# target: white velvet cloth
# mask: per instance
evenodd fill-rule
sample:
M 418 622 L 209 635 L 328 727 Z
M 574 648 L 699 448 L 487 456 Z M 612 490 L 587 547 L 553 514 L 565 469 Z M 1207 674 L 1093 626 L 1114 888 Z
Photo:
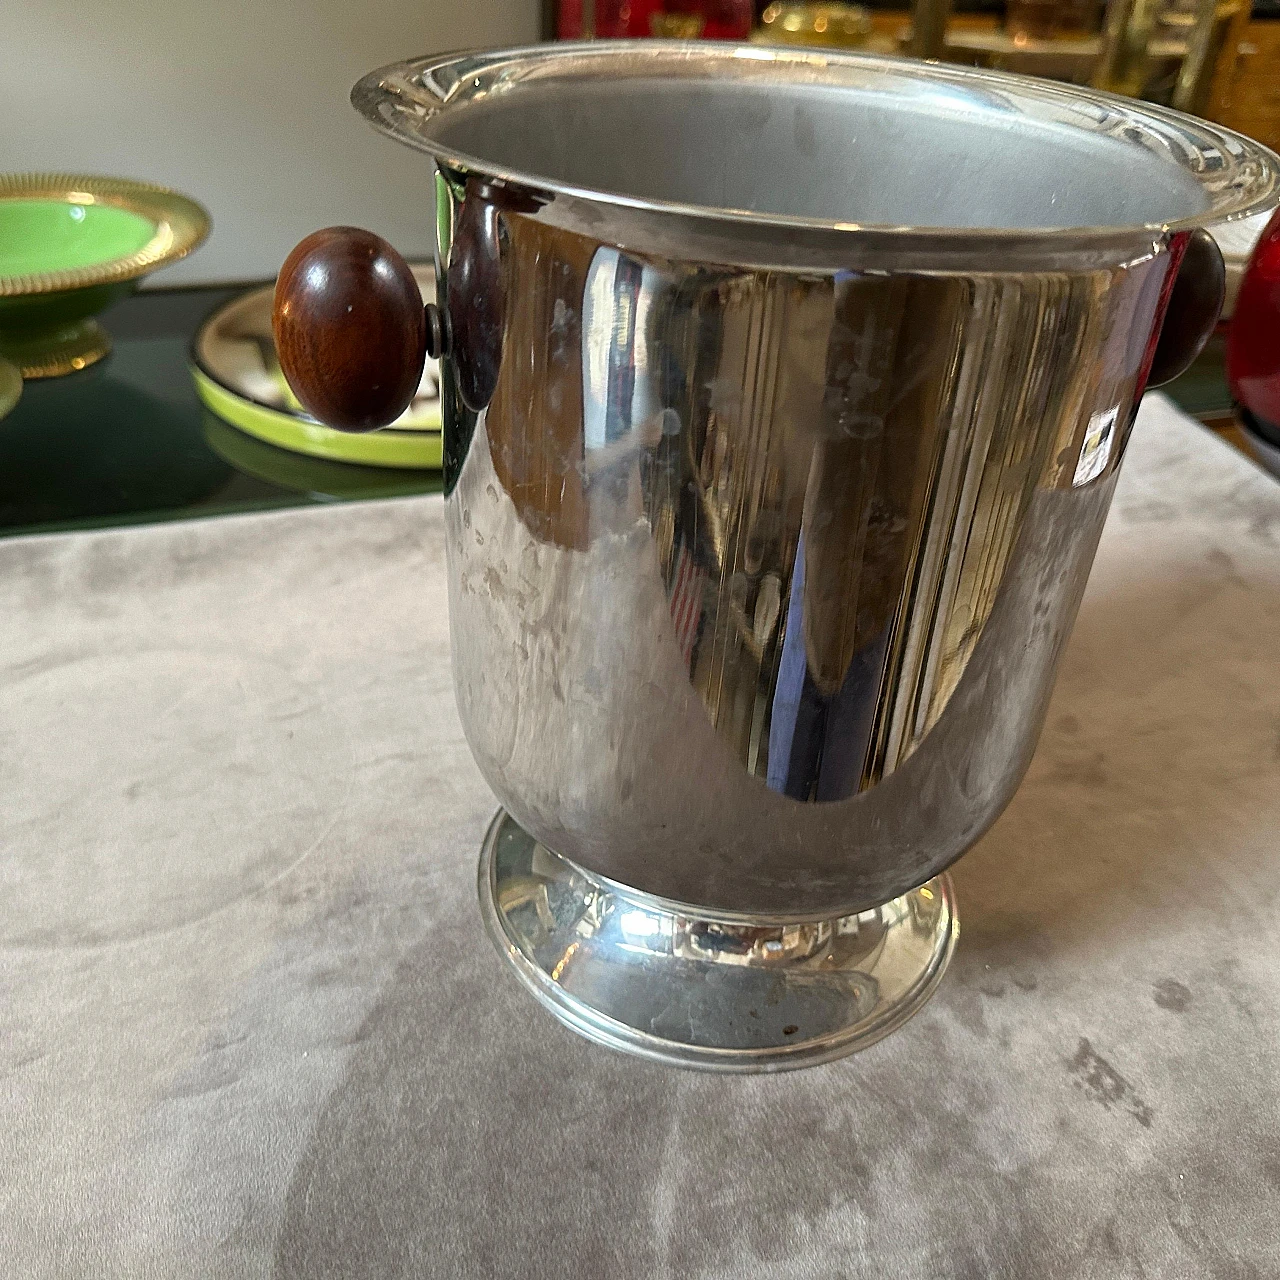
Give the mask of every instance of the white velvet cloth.
M 1280 1259 L 1280 486 L 1156 397 L 1146 401 L 1034 766 L 1004 818 L 955 869 L 963 931 L 954 965 L 927 1009 L 880 1045 L 837 1064 L 773 1078 L 712 1077 L 660 1068 L 591 1046 L 557 1024 L 506 973 L 475 911 L 475 856 L 494 802 L 471 760 L 455 712 L 448 665 L 441 499 L 427 498 L 0 542 L 0 1268 L 10 1277 L 213 1277 L 828 1278 L 1277 1276 Z

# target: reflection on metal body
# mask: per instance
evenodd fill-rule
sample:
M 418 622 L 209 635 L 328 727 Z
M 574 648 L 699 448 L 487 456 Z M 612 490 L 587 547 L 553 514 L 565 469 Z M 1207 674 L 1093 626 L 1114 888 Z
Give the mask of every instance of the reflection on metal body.
M 761 272 L 640 258 L 521 214 L 504 219 L 511 294 L 527 300 L 528 329 L 512 317 L 498 383 L 456 480 L 448 510 L 454 670 L 464 722 L 480 767 L 518 820 L 558 852 L 608 877 L 671 900 L 787 915 L 874 906 L 926 880 L 965 850 L 1002 809 L 1030 759 L 1059 650 L 1080 599 L 1135 403 L 1167 258 L 1151 250 L 1093 272 L 992 275 Z
M 435 153 L 440 169 L 439 270 L 455 339 L 444 377 L 453 665 L 461 715 L 477 761 L 506 808 L 534 837 L 587 870 L 661 899 L 766 919 L 822 918 L 870 908 L 930 879 L 973 843 L 1009 801 L 1035 746 L 1059 654 L 1077 609 L 1152 353 L 1172 264 L 1196 218 L 1255 206 L 1275 188 L 1275 172 L 1235 136 L 1169 113 L 986 73 L 846 55 L 668 50 L 629 45 L 466 57 L 394 69 L 361 82 L 354 100 L 383 127 Z M 922 128 L 944 167 L 995 138 L 1017 166 L 1037 163 L 1036 190 L 1008 196 L 993 169 L 969 231 L 874 229 L 824 221 L 822 200 L 853 197 L 828 188 L 768 194 L 739 213 L 700 207 L 752 197 L 751 177 L 706 170 L 714 153 L 694 122 L 680 134 L 702 169 L 637 140 L 625 171 L 589 137 L 570 153 L 548 135 L 585 107 L 623 119 L 633 85 L 655 129 L 682 109 L 650 76 L 654 57 L 677 58 L 679 77 L 714 63 L 696 121 L 750 110 L 748 95 L 766 58 L 798 67 L 794 138 L 833 163 L 839 111 L 857 111 L 868 147 L 881 129 Z M 909 205 L 955 219 L 966 212 L 950 195 L 929 196 L 916 169 L 885 173 L 871 199 L 884 218 Z M 1053 163 L 1078 166 L 1041 205 L 1048 161 L 1017 130 L 1100 138 L 1096 160 L 1063 148 Z M 787 165 L 793 142 L 767 110 L 757 121 L 756 163 Z M 632 196 L 593 198 L 574 183 L 593 169 Z M 501 282 L 486 290 L 472 285 L 472 259 L 501 263 Z M 509 169 L 515 159 L 564 171 L 537 182 Z M 895 96 L 885 125 L 873 96 L 883 80 Z M 1084 231 L 1018 231 L 1051 218 Z M 850 89 L 847 98 L 813 98 L 814 85 Z M 487 404 L 465 392 L 484 369 Z M 609 75 L 604 96 L 588 72 L 599 62 Z

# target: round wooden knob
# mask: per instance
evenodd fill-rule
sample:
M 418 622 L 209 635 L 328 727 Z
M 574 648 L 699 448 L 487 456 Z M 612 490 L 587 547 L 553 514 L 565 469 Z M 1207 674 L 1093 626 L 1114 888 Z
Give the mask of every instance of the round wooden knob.
M 420 383 L 426 350 L 426 329 L 421 292 L 405 260 L 386 241 L 369 232 L 349 227 L 333 227 L 311 234 L 294 247 L 279 273 L 274 294 L 273 330 L 281 368 L 298 401 L 320 422 L 343 431 L 367 431 L 390 424 L 408 407 Z

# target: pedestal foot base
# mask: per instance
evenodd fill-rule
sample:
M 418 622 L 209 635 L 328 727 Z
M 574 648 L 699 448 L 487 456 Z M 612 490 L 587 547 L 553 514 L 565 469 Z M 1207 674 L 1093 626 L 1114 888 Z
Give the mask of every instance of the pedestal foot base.
M 958 929 L 952 886 L 946 874 L 880 907 L 828 921 L 788 924 L 718 920 L 597 878 L 542 846 L 501 809 L 487 832 L 479 865 L 479 896 L 488 931 L 525 986 L 560 1020 L 597 1043 L 666 1063 L 719 1071 L 778 1071 L 829 1061 L 868 1046 L 906 1021 L 931 996 L 954 950 Z
M 28 380 L 61 376 L 84 369 L 104 358 L 111 350 L 111 336 L 94 318 L 88 317 L 56 327 L 20 335 L 8 334 L 0 335 L 0 355 L 19 367 L 24 378 Z

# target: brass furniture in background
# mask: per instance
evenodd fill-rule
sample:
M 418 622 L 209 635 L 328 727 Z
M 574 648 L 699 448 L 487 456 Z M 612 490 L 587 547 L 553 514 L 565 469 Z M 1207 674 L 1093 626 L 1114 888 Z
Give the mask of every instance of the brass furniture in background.
M 1252 18 L 1245 0 L 1217 0 L 1208 19 L 1191 8 L 1169 5 L 1149 32 L 1143 79 L 1134 88 L 1134 11 L 1145 0 L 1117 0 L 1123 9 L 1109 54 L 1107 35 L 1097 32 L 1070 32 L 1045 39 L 1010 31 L 991 15 L 949 13 L 950 0 L 919 0 L 913 10 L 874 10 L 871 20 L 876 42 L 924 57 L 1104 87 L 1180 107 L 1254 137 L 1274 149 L 1280 149 L 1280 19 Z M 1135 17 L 1144 26 L 1148 17 L 1139 11 Z
M 1280 150 L 1280 18 L 1251 20 L 1246 17 L 1231 28 L 1226 44 L 1215 70 L 1205 115 L 1257 139 L 1275 150 Z
M 1227 125 L 1280 150 L 1280 17 L 1251 17 L 1248 0 L 1113 0 L 1103 21 L 1104 0 L 1007 0 L 1004 22 L 991 13 L 951 13 L 951 0 L 904 0 L 901 10 L 867 9 L 855 4 L 777 0 L 764 9 L 752 39 L 760 43 L 869 49 L 1033 75 L 1107 89 L 1177 107 Z M 696 14 L 658 14 L 644 30 L 685 39 L 701 34 Z M 556 33 L 556 5 L 549 0 L 543 27 L 549 38 Z
M 1205 113 L 1219 56 L 1230 43 L 1229 34 L 1248 18 L 1248 0 L 1197 0 L 1193 8 L 1156 0 L 1110 0 L 1101 33 L 1089 30 L 1097 15 L 1086 5 L 1065 0 L 1009 0 L 1005 25 L 947 23 L 950 0 L 915 0 L 909 49 L 917 56 L 1048 77 L 1166 103 L 1200 114 Z
M 1214 70 L 1233 25 L 1248 18 L 1248 0 L 1199 0 L 1193 10 L 1155 0 L 1110 0 L 1098 55 L 1091 77 L 1092 86 L 1131 96 L 1164 100 L 1179 109 L 1202 115 L 1207 107 Z M 1176 65 L 1176 72 L 1169 67 L 1170 60 Z
M 795 3 L 788 0 L 774 0 L 764 10 L 756 37 L 761 43 L 852 48 L 866 47 L 874 37 L 871 17 L 866 9 L 858 5 L 842 3 Z

